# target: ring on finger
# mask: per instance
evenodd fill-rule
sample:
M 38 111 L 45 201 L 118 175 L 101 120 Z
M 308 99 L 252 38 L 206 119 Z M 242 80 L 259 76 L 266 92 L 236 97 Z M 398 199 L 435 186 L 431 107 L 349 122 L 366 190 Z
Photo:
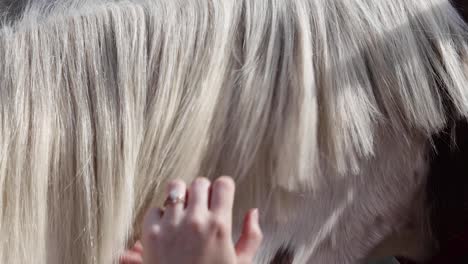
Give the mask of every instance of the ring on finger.
M 179 203 L 184 204 L 185 204 L 185 194 L 180 192 L 180 190 L 176 189 L 174 189 L 170 191 L 169 194 L 164 203 L 164 208 L 168 206 L 173 206 Z

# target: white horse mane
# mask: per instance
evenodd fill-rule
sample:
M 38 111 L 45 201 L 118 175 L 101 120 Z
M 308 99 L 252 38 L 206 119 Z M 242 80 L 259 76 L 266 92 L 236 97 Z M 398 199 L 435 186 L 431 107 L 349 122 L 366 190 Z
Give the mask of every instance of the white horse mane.
M 223 174 L 232 175 L 238 183 L 237 218 L 247 208 L 258 206 L 262 215 L 266 241 L 256 261 L 268 264 L 278 248 L 287 245 L 294 249 L 295 263 L 353 263 L 361 260 L 404 219 L 411 201 L 424 185 L 425 154 L 430 146 L 430 137 L 444 127 L 447 121 L 468 115 L 467 27 L 448 0 L 294 0 L 173 1 L 165 0 L 39 0 L 0 6 L 0 191 L 0 263 L 108 263 L 114 261 L 129 240 L 138 235 L 138 223 L 145 209 L 161 200 L 160 185 L 170 179 L 179 178 L 189 181 L 200 175 L 214 178 Z

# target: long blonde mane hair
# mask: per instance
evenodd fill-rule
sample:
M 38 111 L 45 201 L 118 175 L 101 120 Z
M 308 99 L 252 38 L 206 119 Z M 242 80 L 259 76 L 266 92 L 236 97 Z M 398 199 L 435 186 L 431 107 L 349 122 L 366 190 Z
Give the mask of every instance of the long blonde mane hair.
M 137 232 L 138 223 L 145 209 L 161 200 L 161 184 L 178 177 L 188 181 L 199 175 L 214 178 L 222 174 L 232 175 L 237 182 L 244 182 L 243 199 L 245 207 L 259 204 L 277 190 L 284 192 L 313 192 L 328 178 L 360 172 L 360 160 L 373 156 L 375 145 L 375 127 L 383 127 L 399 141 L 411 140 L 413 134 L 429 137 L 441 129 L 449 119 L 468 115 L 467 27 L 447 0 L 394 0 L 388 1 L 346 0 L 232 0 L 228 1 L 208 0 L 130 0 L 126 1 L 74 0 L 44 1 L 26 3 L 13 11 L 8 5 L 1 6 L 0 63 L 0 263 L 111 263 Z M 324 160 L 337 173 L 330 175 L 321 173 Z

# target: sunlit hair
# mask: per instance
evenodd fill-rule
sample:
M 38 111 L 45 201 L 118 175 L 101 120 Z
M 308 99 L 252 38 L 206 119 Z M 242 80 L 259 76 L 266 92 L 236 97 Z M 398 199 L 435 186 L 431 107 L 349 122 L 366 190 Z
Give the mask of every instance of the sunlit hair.
M 274 190 L 285 192 L 313 192 L 328 178 L 360 173 L 360 161 L 374 155 L 377 128 L 382 127 L 401 142 L 410 141 L 415 134 L 429 138 L 450 120 L 468 114 L 468 91 L 466 26 L 447 0 L 396 0 L 386 1 L 352 0 L 237 0 L 233 1 L 203 0 L 101 1 L 55 0 L 1 7 L 0 68 L 0 263 L 107 263 L 114 261 L 125 245 L 138 231 L 134 230 L 147 207 L 161 199 L 163 182 L 177 177 L 189 181 L 200 175 L 214 178 L 222 174 L 232 175 L 237 182 L 246 182 L 242 200 L 248 205 L 257 204 Z M 333 173 L 320 173 L 324 165 L 333 169 Z

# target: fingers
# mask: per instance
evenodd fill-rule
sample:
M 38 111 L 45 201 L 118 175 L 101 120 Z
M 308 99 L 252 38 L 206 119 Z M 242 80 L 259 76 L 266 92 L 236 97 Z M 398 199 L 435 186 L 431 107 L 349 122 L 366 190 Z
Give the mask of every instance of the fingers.
M 143 247 L 140 241 L 137 241 L 131 249 L 126 251 L 120 258 L 119 260 L 119 264 L 142 264 L 143 262 L 143 256 L 142 258 L 143 251 Z
M 209 180 L 205 178 L 196 178 L 192 183 L 189 190 L 189 195 L 187 203 L 187 208 L 188 214 L 195 214 L 193 213 L 201 214 L 205 214 L 208 209 L 208 202 L 210 185 L 211 185 Z
M 187 192 L 185 184 L 180 181 L 174 181 L 168 186 L 169 199 L 164 214 L 158 209 L 151 209 L 145 217 L 143 227 L 143 245 L 145 249 L 143 256 L 144 263 L 152 263 L 159 258 L 164 259 L 172 252 L 174 243 L 184 244 L 189 243 L 184 248 L 198 253 L 211 247 L 214 253 L 226 252 L 230 251 L 231 256 L 237 256 L 239 263 L 251 263 L 262 239 L 262 234 L 260 229 L 257 210 L 250 211 L 245 217 L 241 236 L 234 248 L 231 235 L 233 202 L 234 204 L 235 186 L 234 181 L 228 177 L 221 177 L 212 183 L 205 178 L 198 178 L 192 183 Z M 132 254 L 124 255 L 122 264 L 140 264 L 138 258 Z M 175 202 L 173 192 L 187 194 L 185 209 L 183 203 Z M 135 244 L 133 252 L 143 252 L 142 244 Z M 227 251 L 217 250 L 226 246 L 231 249 Z M 172 255 L 180 258 L 179 252 Z
M 143 246 L 141 242 L 142 241 L 137 241 L 133 247 L 132 246 L 131 251 L 141 254 L 143 253 Z
M 249 211 L 244 219 L 244 221 L 242 233 L 235 247 L 238 258 L 240 259 L 242 263 L 251 263 L 261 243 L 263 236 L 260 227 L 259 223 L 258 210 L 254 209 Z
M 161 220 L 163 213 L 159 208 L 150 208 L 146 214 L 143 221 L 143 228 L 142 232 L 143 236 L 142 240 L 143 244 L 143 248 L 153 249 L 157 246 L 157 242 L 161 234 Z M 144 250 L 143 258 L 151 264 L 151 260 L 156 259 L 156 250 Z M 130 263 L 133 264 L 138 264 L 136 263 Z
M 154 226 L 160 225 L 161 220 L 163 213 L 163 212 L 161 209 L 157 208 L 150 208 L 146 213 L 146 214 L 143 221 L 143 231 L 147 231 L 151 229 Z
M 234 200 L 235 184 L 233 180 L 229 177 L 224 176 L 219 178 L 212 184 L 210 202 L 210 211 L 219 216 L 225 221 L 230 223 L 232 218 L 232 212 Z
M 165 222 L 170 223 L 173 225 L 177 225 L 181 221 L 184 210 L 184 202 L 176 202 L 172 203 L 169 201 L 165 208 L 163 220 Z M 175 180 L 170 182 L 167 189 L 168 200 L 175 199 L 185 199 L 186 195 L 186 185 L 184 181 L 179 180 Z
M 136 252 L 132 251 L 128 251 L 122 255 L 119 260 L 119 264 L 141 264 L 143 263 L 143 259 L 141 253 Z

